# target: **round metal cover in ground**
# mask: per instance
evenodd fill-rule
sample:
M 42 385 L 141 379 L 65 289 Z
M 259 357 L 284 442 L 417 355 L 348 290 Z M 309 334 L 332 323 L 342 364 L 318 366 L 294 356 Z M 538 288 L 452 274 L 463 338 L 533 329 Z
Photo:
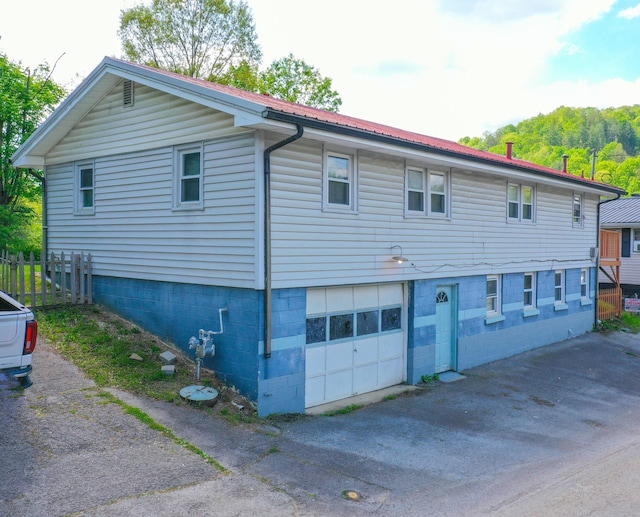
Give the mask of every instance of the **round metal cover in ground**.
M 218 391 L 211 387 L 194 385 L 181 388 L 180 393 L 181 397 L 191 401 L 203 403 L 209 405 L 213 405 L 217 401 Z

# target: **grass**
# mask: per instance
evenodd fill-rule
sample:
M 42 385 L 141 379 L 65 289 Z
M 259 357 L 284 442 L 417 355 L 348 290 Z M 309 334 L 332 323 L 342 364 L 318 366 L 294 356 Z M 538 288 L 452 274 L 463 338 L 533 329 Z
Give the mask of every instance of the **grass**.
M 623 331 L 635 334 L 640 333 L 640 315 L 633 313 L 623 312 L 622 316 L 614 319 L 602 321 L 596 330 L 611 331 Z
M 421 376 L 421 379 L 423 383 L 429 383 L 434 382 L 439 380 L 439 378 L 438 374 L 430 375 L 426 375 L 426 374 Z
M 356 404 L 352 404 L 344 408 L 329 412 L 323 413 L 323 416 L 326 416 L 330 417 L 340 415 L 348 414 L 360 409 L 364 406 Z
M 64 357 L 75 364 L 100 387 L 110 387 L 162 401 L 198 406 L 185 401 L 180 397 L 179 390 L 186 386 L 195 384 L 215 387 L 220 394 L 213 412 L 219 414 L 232 423 L 250 422 L 254 417 L 251 410 L 240 410 L 231 404 L 232 398 L 242 398 L 216 378 L 215 373 L 205 367 L 201 369 L 200 381 L 196 379 L 196 365 L 194 359 L 168 343 L 163 342 L 156 336 L 146 332 L 129 322 L 97 306 L 73 306 L 64 308 L 36 310 L 36 316 L 39 323 L 39 330 L 48 343 Z M 168 349 L 177 356 L 175 375 L 171 376 L 162 373 L 159 354 Z M 133 353 L 141 357 L 142 361 L 131 359 Z M 245 409 L 251 406 L 242 400 Z
M 99 394 L 110 402 L 121 406 L 123 410 L 154 430 L 161 433 L 166 436 L 178 445 L 201 457 L 208 463 L 215 466 L 219 470 L 223 472 L 228 471 L 218 461 L 200 449 L 185 440 L 180 438 L 170 429 L 158 423 L 146 413 L 138 408 L 129 405 L 119 399 L 111 394 L 103 391 Z

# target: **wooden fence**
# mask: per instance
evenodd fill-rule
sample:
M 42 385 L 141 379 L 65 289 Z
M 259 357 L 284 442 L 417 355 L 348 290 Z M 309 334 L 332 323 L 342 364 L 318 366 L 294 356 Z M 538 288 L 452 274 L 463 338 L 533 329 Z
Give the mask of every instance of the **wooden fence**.
M 608 320 L 622 315 L 623 307 L 622 289 L 618 286 L 613 288 L 605 289 L 598 289 L 598 319 L 602 321 Z
M 32 252 L 27 260 L 23 254 L 10 254 L 4 251 L 0 255 L 0 288 L 24 305 L 32 308 L 41 307 L 54 307 L 64 305 L 92 304 L 92 263 L 90 254 L 61 254 L 57 256 L 53 254 L 47 257 L 43 255 L 39 261 L 35 260 Z

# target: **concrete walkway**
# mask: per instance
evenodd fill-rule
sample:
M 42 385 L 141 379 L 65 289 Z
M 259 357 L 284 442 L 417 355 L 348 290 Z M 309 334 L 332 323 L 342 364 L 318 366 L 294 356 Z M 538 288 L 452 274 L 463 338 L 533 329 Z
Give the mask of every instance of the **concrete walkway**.
M 346 414 L 263 421 L 250 426 L 233 426 L 202 411 L 113 392 L 128 404 L 141 409 L 182 438 L 215 457 L 228 471 L 223 473 L 125 413 L 119 406 L 105 403 L 98 390 L 73 367 L 42 345 L 35 359 L 34 386 L 22 394 L 9 389 L 11 382 L 0 378 L 0 464 L 3 474 L 0 489 L 0 515 L 30 515 L 153 516 L 310 515 L 632 515 L 640 506 L 640 434 L 640 337 L 621 333 L 591 334 L 466 371 L 462 381 L 434 383 L 403 392 Z

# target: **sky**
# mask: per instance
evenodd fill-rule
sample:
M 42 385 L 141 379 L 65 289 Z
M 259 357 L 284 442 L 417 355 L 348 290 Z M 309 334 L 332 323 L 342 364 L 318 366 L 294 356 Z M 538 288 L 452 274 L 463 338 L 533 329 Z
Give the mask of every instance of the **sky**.
M 263 67 L 291 53 L 317 69 L 322 76 L 330 77 L 343 102 L 340 113 L 432 136 L 456 141 L 465 136 L 476 136 L 562 106 L 607 108 L 640 103 L 640 0 L 347 0 L 245 0 L 251 9 L 263 55 Z M 53 79 L 71 90 L 107 56 L 123 57 L 117 32 L 121 10 L 150 0 L 20 0 L 5 3 L 0 14 L 0 50 L 13 60 L 31 68 L 44 61 L 55 66 Z

